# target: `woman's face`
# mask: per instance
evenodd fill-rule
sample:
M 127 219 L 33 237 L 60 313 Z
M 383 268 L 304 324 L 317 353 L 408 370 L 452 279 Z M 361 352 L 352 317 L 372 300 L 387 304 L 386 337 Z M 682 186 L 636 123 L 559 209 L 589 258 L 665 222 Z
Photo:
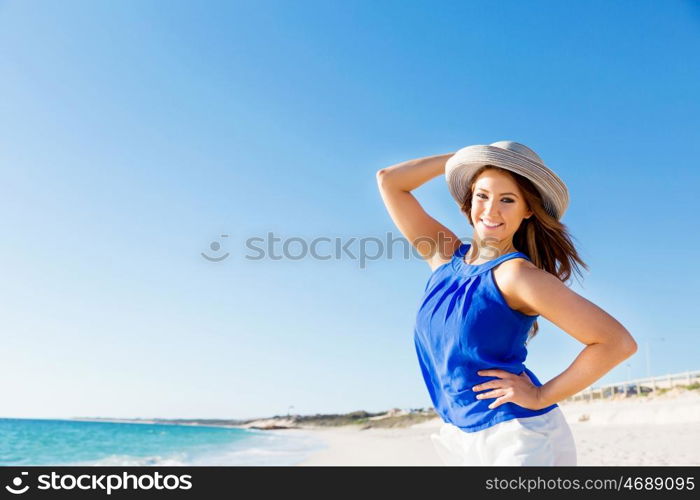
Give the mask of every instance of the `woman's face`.
M 508 175 L 492 169 L 483 172 L 476 180 L 472 196 L 471 219 L 480 239 L 495 239 L 499 241 L 505 241 L 512 237 L 519 227 L 523 219 L 532 215 L 532 211 L 528 210 L 522 194 L 516 182 Z M 493 224 L 498 227 L 488 227 Z

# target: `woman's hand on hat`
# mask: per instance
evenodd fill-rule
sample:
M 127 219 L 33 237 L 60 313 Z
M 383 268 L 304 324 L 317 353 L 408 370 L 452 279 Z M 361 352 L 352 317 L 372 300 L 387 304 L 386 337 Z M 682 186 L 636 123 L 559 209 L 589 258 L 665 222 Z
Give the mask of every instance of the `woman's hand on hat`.
M 477 392 L 489 389 L 487 392 L 482 392 L 475 397 L 478 399 L 497 398 L 488 407 L 493 409 L 507 402 L 511 402 L 528 409 L 537 410 L 543 408 L 541 401 L 541 392 L 540 388 L 534 384 L 525 371 L 519 375 L 503 370 L 495 369 L 479 370 L 477 374 L 483 376 L 495 376 L 500 378 L 495 380 L 491 380 L 474 386 L 472 390 Z

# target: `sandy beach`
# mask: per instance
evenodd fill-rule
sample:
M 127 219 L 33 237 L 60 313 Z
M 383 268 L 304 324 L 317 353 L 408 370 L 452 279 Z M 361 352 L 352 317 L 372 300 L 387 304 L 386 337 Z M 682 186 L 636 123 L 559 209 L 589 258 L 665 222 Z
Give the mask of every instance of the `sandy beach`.
M 700 395 L 696 390 L 661 396 L 587 402 L 560 402 L 560 407 L 571 427 L 577 446 L 579 466 L 610 465 L 700 465 Z M 305 430 L 322 439 L 327 446 L 297 465 L 442 465 L 428 436 L 441 425 L 441 419 L 435 419 L 405 428 L 361 429 L 349 426 L 336 428 Z

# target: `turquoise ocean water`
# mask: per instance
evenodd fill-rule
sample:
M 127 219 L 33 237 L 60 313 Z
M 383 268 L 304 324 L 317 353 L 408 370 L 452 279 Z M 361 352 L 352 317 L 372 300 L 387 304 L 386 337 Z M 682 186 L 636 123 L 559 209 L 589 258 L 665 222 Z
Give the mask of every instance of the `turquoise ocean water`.
M 295 430 L 273 430 L 269 431 L 200 426 L 136 423 L 121 423 L 62 420 L 16 419 L 0 419 L 0 466 L 19 465 L 152 465 L 156 466 L 173 465 L 295 465 L 313 452 L 324 447 L 324 443 L 306 432 Z

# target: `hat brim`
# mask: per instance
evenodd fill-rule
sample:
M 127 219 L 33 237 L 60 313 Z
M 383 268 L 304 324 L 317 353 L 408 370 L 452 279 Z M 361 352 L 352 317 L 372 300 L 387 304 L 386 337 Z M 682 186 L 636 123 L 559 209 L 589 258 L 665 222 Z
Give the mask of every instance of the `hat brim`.
M 450 194 L 461 207 L 474 174 L 477 170 L 485 165 L 493 165 L 514 172 L 527 178 L 533 183 L 540 193 L 543 199 L 545 209 L 549 214 L 558 219 L 562 217 L 568 207 L 569 201 L 569 194 L 565 183 L 550 169 L 540 162 L 533 160 L 522 154 L 503 148 L 487 145 L 473 145 L 462 148 L 447 160 L 445 167 L 445 176 Z

